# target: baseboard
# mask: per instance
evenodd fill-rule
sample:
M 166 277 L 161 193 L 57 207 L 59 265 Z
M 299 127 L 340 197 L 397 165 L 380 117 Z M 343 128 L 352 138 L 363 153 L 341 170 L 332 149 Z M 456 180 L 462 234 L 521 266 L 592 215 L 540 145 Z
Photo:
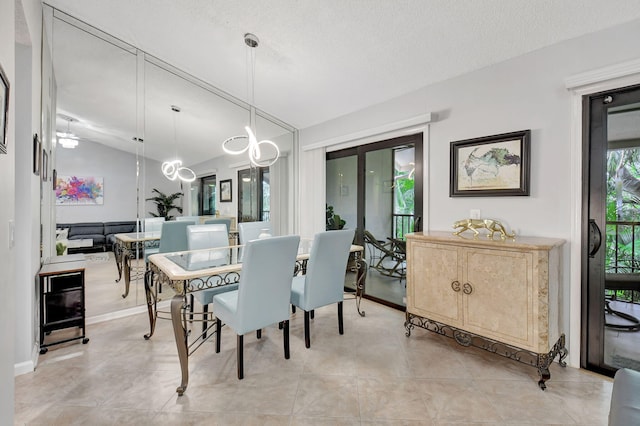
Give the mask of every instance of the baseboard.
M 121 318 L 142 313 L 148 313 L 147 304 L 138 306 L 104 314 L 90 317 L 86 318 L 86 324 L 88 325 Z M 157 307 L 164 309 L 170 306 L 170 300 L 166 300 L 158 303 Z
M 32 349 L 31 360 L 16 364 L 14 364 L 14 376 L 17 376 L 33 372 L 36 368 L 38 359 L 39 351 L 39 345 L 35 342 Z

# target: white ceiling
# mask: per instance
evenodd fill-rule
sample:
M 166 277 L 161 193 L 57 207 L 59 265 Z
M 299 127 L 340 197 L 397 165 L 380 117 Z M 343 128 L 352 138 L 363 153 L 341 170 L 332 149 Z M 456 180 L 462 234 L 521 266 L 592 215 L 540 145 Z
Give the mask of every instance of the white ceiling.
M 636 0 L 326 0 L 176 0 L 46 0 L 49 4 L 93 25 L 238 97 L 247 100 L 246 62 L 243 34 L 251 31 L 262 40 L 256 55 L 255 102 L 258 107 L 298 128 L 304 128 L 386 100 L 436 82 L 471 71 L 574 37 L 640 18 L 640 1 Z

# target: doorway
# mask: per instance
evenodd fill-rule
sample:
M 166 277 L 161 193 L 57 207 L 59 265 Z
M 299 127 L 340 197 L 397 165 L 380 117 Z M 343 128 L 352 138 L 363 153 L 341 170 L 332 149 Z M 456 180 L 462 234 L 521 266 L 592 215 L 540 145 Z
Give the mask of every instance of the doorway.
M 640 370 L 640 85 L 595 94 L 584 97 L 583 104 L 586 135 L 583 148 L 583 204 L 582 291 L 583 295 L 581 367 L 613 376 L 617 369 L 625 367 Z
M 423 193 L 422 177 L 423 133 L 396 138 L 327 153 L 326 158 L 326 193 L 327 229 L 356 228 L 356 243 L 365 246 L 365 256 L 369 265 L 364 297 L 404 311 L 406 304 L 406 279 L 405 234 L 420 230 L 419 224 L 422 217 Z

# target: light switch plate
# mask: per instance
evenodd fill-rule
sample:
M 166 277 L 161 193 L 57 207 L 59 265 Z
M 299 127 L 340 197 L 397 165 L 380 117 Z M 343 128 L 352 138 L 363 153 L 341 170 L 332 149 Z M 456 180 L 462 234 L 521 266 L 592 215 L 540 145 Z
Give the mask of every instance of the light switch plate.
M 473 219 L 479 219 L 481 218 L 480 209 L 471 209 L 470 212 L 470 218 Z

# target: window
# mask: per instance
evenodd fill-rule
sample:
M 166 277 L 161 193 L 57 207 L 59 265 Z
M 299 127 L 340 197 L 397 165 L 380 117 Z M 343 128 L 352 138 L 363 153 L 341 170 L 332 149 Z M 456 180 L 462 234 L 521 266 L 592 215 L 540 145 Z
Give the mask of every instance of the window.
M 200 186 L 199 209 L 198 208 L 199 215 L 215 215 L 216 211 L 216 175 L 200 178 Z
M 266 221 L 270 221 L 270 174 L 268 166 L 261 168 L 251 168 L 238 171 L 238 214 L 239 222 Z

